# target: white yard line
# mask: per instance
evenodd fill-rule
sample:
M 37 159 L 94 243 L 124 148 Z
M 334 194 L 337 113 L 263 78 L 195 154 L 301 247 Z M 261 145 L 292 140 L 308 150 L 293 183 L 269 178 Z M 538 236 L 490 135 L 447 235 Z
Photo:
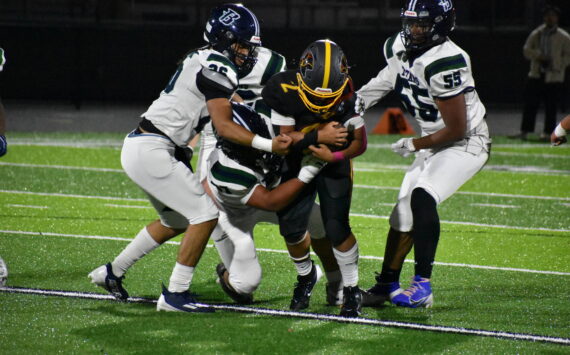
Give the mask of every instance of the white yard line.
M 527 173 L 549 175 L 570 175 L 570 170 L 562 170 L 550 169 L 542 167 L 528 166 L 493 165 L 486 165 L 482 170 L 497 171 L 503 171 L 517 173 Z M 34 168 L 48 168 L 74 170 L 80 170 L 102 172 L 111 172 L 124 173 L 123 169 L 100 168 L 75 166 L 40 164 L 13 163 L 5 162 L 0 162 L 0 166 L 10 166 Z M 356 163 L 354 171 L 361 172 L 384 172 L 387 170 L 395 170 L 404 171 L 410 166 L 406 165 L 388 165 L 364 163 Z
M 83 239 L 106 240 L 129 242 L 133 240 L 130 238 L 93 235 L 66 234 L 62 233 L 38 232 L 26 231 L 0 230 L 0 234 L 12 234 L 32 236 L 62 237 Z M 565 276 L 570 276 L 570 272 L 547 271 L 541 270 L 536 270 L 517 268 L 491 266 L 457 263 L 435 262 L 436 265 L 489 270 L 508 271 L 541 274 Z M 257 251 L 264 252 L 284 254 L 289 254 L 286 250 L 263 248 L 256 248 Z M 358 258 L 370 260 L 377 260 L 382 261 L 383 257 L 360 255 Z M 175 245 L 179 245 L 179 242 L 173 241 L 167 241 L 166 244 Z M 414 260 L 405 259 L 405 262 L 410 263 L 414 263 Z M 210 243 L 207 247 L 213 247 Z
M 442 223 L 473 226 L 493 228 L 511 229 L 522 230 L 537 231 L 560 232 L 570 232 L 570 229 L 553 229 L 538 227 L 526 227 L 503 225 L 484 224 L 472 222 L 454 221 L 447 221 L 443 220 Z M 56 193 L 38 193 L 26 191 L 8 190 L 0 190 L 0 193 L 26 194 L 30 195 L 51 196 L 61 197 L 94 199 L 113 200 L 136 201 L 148 201 L 144 199 L 118 198 L 105 196 L 73 195 L 71 195 Z M 388 219 L 388 216 L 351 213 L 350 216 L 378 219 Z
M 109 204 L 105 204 L 105 206 L 109 207 L 120 208 L 126 208 L 143 209 L 152 209 L 152 207 L 150 206 L 144 206 L 126 205 Z
M 50 207 L 46 206 L 42 206 L 28 205 L 12 204 L 8 204 L 5 206 L 20 208 L 24 208 L 41 209 L 47 209 Z
M 565 345 L 570 345 L 570 338 L 556 337 L 534 334 L 516 333 L 504 331 L 477 329 L 439 325 L 431 325 L 420 323 L 389 321 L 371 318 L 355 317 L 357 318 L 350 318 L 334 315 L 306 312 L 299 312 L 284 310 L 242 306 L 227 304 L 209 304 L 199 303 L 200 306 L 208 306 L 218 310 L 269 316 L 304 319 L 372 326 L 376 326 L 434 332 L 497 338 L 501 338 L 511 340 L 541 342 Z M 35 289 L 19 287 L 0 287 L 0 292 L 59 297 L 110 301 L 117 302 L 112 295 L 62 290 Z M 127 302 L 155 304 L 157 302 L 155 299 L 135 297 L 130 297 Z
M 471 222 L 456 221 L 452 221 L 440 220 L 441 223 L 456 225 L 463 225 L 480 227 L 491 228 L 511 229 L 520 230 L 536 231 L 555 232 L 570 232 L 570 229 L 554 229 L 538 227 L 525 227 L 517 226 L 501 225 L 487 224 Z M 377 219 L 389 219 L 389 216 L 376 215 L 353 213 L 351 213 L 350 216 L 355 217 L 359 217 Z
M 541 196 L 533 195 L 507 194 L 498 193 L 480 192 L 463 191 L 459 191 L 455 194 L 471 195 L 475 195 L 493 197 L 521 198 L 526 199 L 552 200 L 561 201 L 570 201 L 570 198 L 566 197 Z M 400 187 L 382 186 L 369 185 L 355 184 L 354 187 L 357 188 L 369 189 L 384 190 L 390 190 L 399 191 Z
M 490 207 L 495 208 L 510 209 L 514 209 L 519 208 L 522 206 L 510 205 L 496 204 L 478 203 L 472 203 L 469 205 L 479 207 Z

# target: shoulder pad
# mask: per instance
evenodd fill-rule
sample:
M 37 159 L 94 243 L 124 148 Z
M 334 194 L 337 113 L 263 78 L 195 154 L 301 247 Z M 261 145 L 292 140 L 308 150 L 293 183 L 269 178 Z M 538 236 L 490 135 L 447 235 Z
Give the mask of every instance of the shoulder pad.
M 435 75 L 442 72 L 450 70 L 458 69 L 468 67 L 467 61 L 461 53 L 446 57 L 437 60 L 426 66 L 424 72 L 425 79 L 428 84 L 431 78 Z
M 396 40 L 399 36 L 401 34 L 397 33 L 387 39 L 384 45 L 384 53 L 386 60 L 391 59 L 394 55 L 394 44 Z
M 276 52 L 270 50 L 270 58 L 267 65 L 265 69 L 260 83 L 263 85 L 274 75 L 286 69 L 286 62 L 284 56 Z
M 233 93 L 237 87 L 227 76 L 217 71 L 212 70 L 209 68 L 202 68 L 201 72 L 201 76 L 200 80 L 204 80 L 204 83 L 207 83 L 207 86 L 214 87 L 223 91 L 227 93 Z

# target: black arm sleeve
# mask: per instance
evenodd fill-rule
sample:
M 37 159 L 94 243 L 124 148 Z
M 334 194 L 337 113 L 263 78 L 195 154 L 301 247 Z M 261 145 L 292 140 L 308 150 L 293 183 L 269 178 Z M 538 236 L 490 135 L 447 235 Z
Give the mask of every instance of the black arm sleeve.
M 318 135 L 317 130 L 313 130 L 305 134 L 303 139 L 292 145 L 292 150 L 295 152 L 299 153 L 306 149 L 311 145 L 317 145 Z
M 225 98 L 229 99 L 235 90 L 235 87 L 227 77 L 217 72 L 204 68 L 197 74 L 196 81 L 197 86 L 200 91 L 206 97 L 206 101 L 217 98 Z

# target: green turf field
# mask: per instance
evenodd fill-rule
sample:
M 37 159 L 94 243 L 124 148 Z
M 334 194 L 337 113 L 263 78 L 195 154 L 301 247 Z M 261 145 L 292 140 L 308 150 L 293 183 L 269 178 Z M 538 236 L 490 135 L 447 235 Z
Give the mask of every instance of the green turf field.
M 288 309 L 296 274 L 275 226 L 261 225 L 256 228 L 256 243 L 265 278 L 255 295 L 256 303 L 238 313 L 235 307 L 209 314 L 156 313 L 154 304 L 146 302 L 119 303 L 104 297 L 104 291 L 90 284 L 87 275 L 93 268 L 112 260 L 141 228 L 156 217 L 153 210 L 137 187 L 122 173 L 119 159 L 122 134 L 22 134 L 10 134 L 9 154 L 0 159 L 0 256 L 6 261 L 10 273 L 6 287 L 0 290 L 0 354 L 27 353 L 260 353 L 350 354 L 355 353 L 570 353 L 570 146 L 552 148 L 545 144 L 518 144 L 496 137 L 492 157 L 486 168 L 439 208 L 442 232 L 433 277 L 435 303 L 433 309 L 365 308 L 362 316 L 371 322 L 343 323 L 340 318 L 321 315 L 338 315 L 338 308 L 325 306 L 325 279 L 317 285 L 305 316 L 271 311 Z M 360 285 L 366 289 L 374 283 L 374 271 L 379 271 L 388 227 L 387 219 L 397 196 L 399 183 L 411 158 L 403 159 L 387 149 L 397 136 L 370 136 L 368 151 L 355 161 L 355 184 L 351 223 L 360 245 Z M 159 297 L 161 282 L 167 283 L 175 261 L 178 238 L 139 261 L 128 273 L 124 284 L 132 296 L 147 300 Z M 216 250 L 208 247 L 195 273 L 192 289 L 203 302 L 219 306 L 234 305 L 215 282 Z M 406 283 L 413 271 L 413 263 L 408 262 L 402 274 Z

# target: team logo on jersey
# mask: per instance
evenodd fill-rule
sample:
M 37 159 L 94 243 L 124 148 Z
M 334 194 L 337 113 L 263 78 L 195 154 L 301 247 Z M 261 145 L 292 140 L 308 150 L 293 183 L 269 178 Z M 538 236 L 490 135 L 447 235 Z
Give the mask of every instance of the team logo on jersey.
M 452 6 L 450 1 L 448 0 L 439 0 L 441 1 L 437 4 L 442 7 L 445 12 L 446 12 L 452 9 Z
M 223 11 L 222 16 L 220 16 L 219 21 L 223 24 L 227 26 L 231 25 L 240 18 L 240 15 L 232 9 L 228 9 Z

